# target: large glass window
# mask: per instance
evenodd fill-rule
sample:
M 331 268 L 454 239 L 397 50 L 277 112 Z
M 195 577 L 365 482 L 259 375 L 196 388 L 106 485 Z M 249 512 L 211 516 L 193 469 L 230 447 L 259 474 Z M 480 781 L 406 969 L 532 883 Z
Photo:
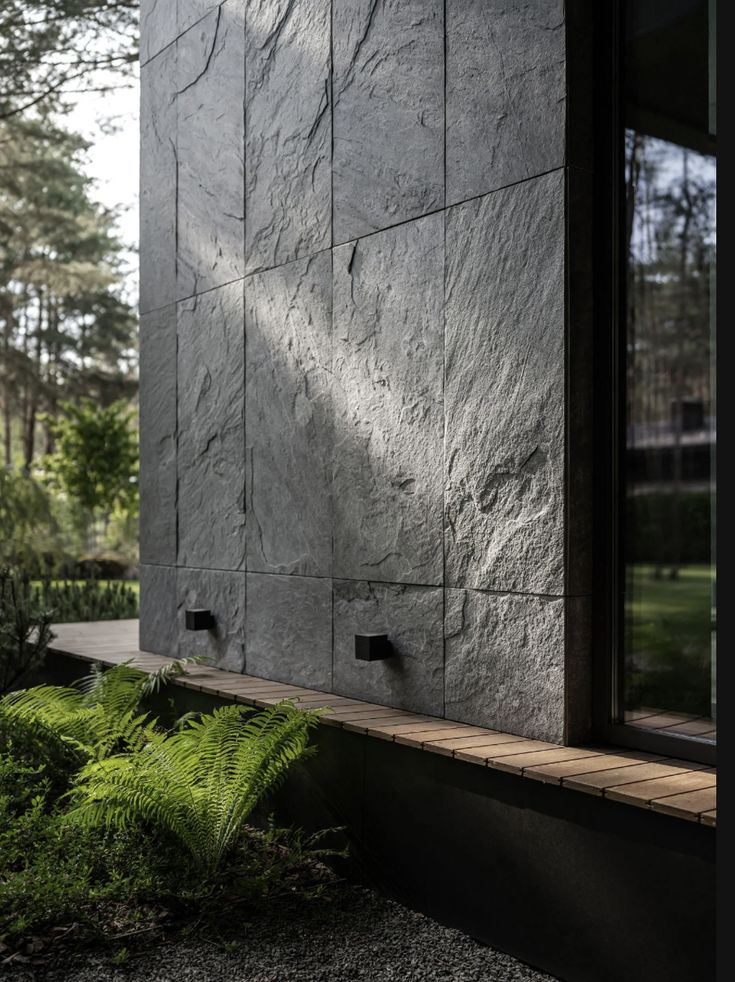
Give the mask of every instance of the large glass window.
M 716 733 L 714 580 L 715 576 L 714 525 L 716 410 L 714 324 L 716 155 L 713 88 L 714 4 L 711 0 L 623 0 L 622 197 L 620 236 L 625 263 L 623 318 L 624 330 L 620 472 L 622 665 L 619 673 L 618 720 L 638 727 L 713 742 Z

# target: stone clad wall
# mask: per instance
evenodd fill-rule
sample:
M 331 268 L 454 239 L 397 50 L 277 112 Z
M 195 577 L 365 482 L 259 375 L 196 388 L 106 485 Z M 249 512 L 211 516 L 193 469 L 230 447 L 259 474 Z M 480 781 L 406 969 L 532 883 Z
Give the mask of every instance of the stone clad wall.
M 568 90 L 575 32 L 560 0 L 224 0 L 142 0 L 141 265 L 141 647 L 157 652 L 208 653 L 223 667 L 561 743 L 585 735 L 589 713 L 588 468 L 584 452 L 589 392 L 569 371 L 584 368 L 585 339 L 591 330 L 584 249 L 585 140 L 576 140 Z M 386 630 L 396 657 L 372 664 L 354 660 L 354 633 Z M 210 607 L 218 627 L 207 635 L 183 631 L 184 606 Z

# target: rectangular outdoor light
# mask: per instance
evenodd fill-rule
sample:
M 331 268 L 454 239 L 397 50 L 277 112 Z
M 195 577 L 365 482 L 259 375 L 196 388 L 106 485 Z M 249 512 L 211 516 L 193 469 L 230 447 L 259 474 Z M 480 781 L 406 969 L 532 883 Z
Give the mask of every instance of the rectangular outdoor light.
M 356 660 L 371 661 L 382 660 L 390 657 L 393 653 L 392 647 L 386 634 L 370 633 L 371 634 L 355 635 L 355 656 Z
M 215 624 L 215 620 L 211 610 L 198 608 L 185 609 L 185 626 L 187 630 L 194 631 L 199 631 L 212 629 Z

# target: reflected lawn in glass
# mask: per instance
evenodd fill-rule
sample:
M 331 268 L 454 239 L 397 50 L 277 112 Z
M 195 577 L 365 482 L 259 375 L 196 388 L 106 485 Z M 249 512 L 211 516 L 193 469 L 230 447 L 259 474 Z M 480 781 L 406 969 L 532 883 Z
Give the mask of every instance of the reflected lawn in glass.
M 627 643 L 625 709 L 630 710 L 645 707 L 707 717 L 711 713 L 710 662 L 711 658 L 713 569 L 708 565 L 686 565 L 678 567 L 676 578 L 670 579 L 670 567 L 661 567 L 657 579 L 655 565 L 629 565 L 625 608 Z

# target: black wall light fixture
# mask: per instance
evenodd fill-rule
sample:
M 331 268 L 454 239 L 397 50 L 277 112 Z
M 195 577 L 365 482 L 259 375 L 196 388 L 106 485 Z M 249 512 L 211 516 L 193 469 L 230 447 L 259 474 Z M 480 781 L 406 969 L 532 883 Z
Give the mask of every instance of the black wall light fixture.
M 370 633 L 371 634 L 355 635 L 355 659 L 365 661 L 374 661 L 386 659 L 393 655 L 393 649 L 386 634 Z
M 185 626 L 187 630 L 195 631 L 211 630 L 215 624 L 215 620 L 211 610 L 198 608 L 185 609 Z

